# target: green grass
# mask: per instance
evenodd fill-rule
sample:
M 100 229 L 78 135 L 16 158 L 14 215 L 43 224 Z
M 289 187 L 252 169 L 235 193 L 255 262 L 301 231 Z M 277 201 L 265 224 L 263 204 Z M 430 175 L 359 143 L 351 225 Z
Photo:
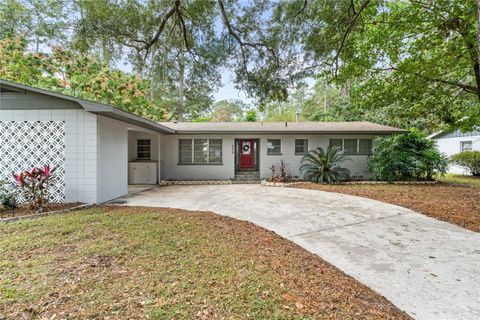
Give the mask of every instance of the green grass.
M 441 182 L 448 183 L 462 184 L 463 185 L 475 187 L 480 187 L 480 177 L 475 177 L 466 175 L 454 174 L 446 174 L 443 176 L 439 176 L 435 179 Z

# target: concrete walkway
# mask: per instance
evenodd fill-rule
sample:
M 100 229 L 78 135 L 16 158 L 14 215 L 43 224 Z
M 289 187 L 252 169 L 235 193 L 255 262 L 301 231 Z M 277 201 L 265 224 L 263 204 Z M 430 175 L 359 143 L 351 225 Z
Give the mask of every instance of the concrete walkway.
M 480 319 L 480 234 L 414 212 L 404 208 L 364 198 L 320 191 L 285 188 L 263 187 L 259 185 L 212 185 L 208 186 L 178 186 L 160 187 L 119 199 L 115 203 L 136 206 L 170 207 L 192 210 L 204 210 L 248 221 L 275 232 L 323 258 L 384 296 L 398 307 L 417 319 Z

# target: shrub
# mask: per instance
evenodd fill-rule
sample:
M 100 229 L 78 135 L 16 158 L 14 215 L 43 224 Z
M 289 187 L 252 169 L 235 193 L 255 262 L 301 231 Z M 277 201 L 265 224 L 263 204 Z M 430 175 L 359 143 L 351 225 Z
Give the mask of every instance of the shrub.
M 331 183 L 349 179 L 350 175 L 350 171 L 346 168 L 342 168 L 341 165 L 343 162 L 351 159 L 346 158 L 338 146 L 329 146 L 325 152 L 322 148 L 319 148 L 312 150 L 301 159 L 300 173 L 304 179 L 310 181 L 318 183 Z
M 271 177 L 267 180 L 277 182 L 287 182 L 292 180 L 292 172 L 291 170 L 285 161 L 286 160 L 281 160 L 279 165 L 276 166 L 274 165 L 270 168 L 272 173 Z
M 452 156 L 450 162 L 459 166 L 463 168 L 467 171 L 474 176 L 480 176 L 480 151 L 464 151 L 459 153 Z
M 30 208 L 38 211 L 39 212 L 43 212 L 49 201 L 49 195 L 48 190 L 51 183 L 55 179 L 54 173 L 57 168 L 50 169 L 50 165 L 44 165 L 43 168 L 34 168 L 30 171 L 25 171 L 18 174 L 13 174 L 15 180 L 18 184 L 23 194 L 24 199 L 30 204 Z
M 0 180 L 0 205 L 7 209 L 11 209 L 12 210 L 16 209 L 18 206 L 18 202 L 17 200 L 18 194 L 14 186 L 5 182 L 5 181 Z
M 417 131 L 413 131 L 407 134 L 403 134 L 382 138 L 376 139 L 373 154 L 370 158 L 368 163 L 370 171 L 374 173 L 376 179 L 388 181 L 421 180 L 432 180 L 436 173 L 445 174 L 448 162 L 447 157 L 439 152 L 436 148 L 434 142 L 426 138 Z

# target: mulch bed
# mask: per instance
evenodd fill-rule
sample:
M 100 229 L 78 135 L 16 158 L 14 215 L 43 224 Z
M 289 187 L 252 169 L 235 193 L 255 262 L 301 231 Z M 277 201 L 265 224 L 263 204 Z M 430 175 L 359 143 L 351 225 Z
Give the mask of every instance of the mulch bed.
M 480 188 L 471 186 L 446 183 L 440 183 L 432 185 L 331 185 L 309 184 L 301 184 L 290 186 L 296 188 L 313 189 L 359 196 L 373 199 L 401 206 L 406 207 L 434 218 L 452 223 L 476 232 L 480 232 Z
M 36 211 L 29 208 L 28 205 L 21 204 L 18 208 L 13 210 L 0 207 L 0 219 L 13 217 L 17 217 L 37 214 Z M 47 208 L 44 212 L 48 212 L 62 210 L 72 208 L 81 205 L 79 201 L 74 203 L 55 203 L 49 204 Z

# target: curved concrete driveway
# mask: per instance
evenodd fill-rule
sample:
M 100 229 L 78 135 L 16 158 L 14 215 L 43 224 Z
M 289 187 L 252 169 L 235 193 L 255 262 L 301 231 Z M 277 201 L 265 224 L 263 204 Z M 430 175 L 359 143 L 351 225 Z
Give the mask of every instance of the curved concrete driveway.
M 259 185 L 204 185 L 200 186 L 173 186 L 156 188 L 116 200 L 115 203 L 137 206 L 169 207 L 193 210 L 204 210 L 248 221 L 275 232 L 319 256 L 383 295 L 398 307 L 418 319 L 480 319 L 480 234 L 469 231 L 451 224 L 433 219 L 404 208 L 364 198 L 320 191 L 285 188 L 263 187 Z

